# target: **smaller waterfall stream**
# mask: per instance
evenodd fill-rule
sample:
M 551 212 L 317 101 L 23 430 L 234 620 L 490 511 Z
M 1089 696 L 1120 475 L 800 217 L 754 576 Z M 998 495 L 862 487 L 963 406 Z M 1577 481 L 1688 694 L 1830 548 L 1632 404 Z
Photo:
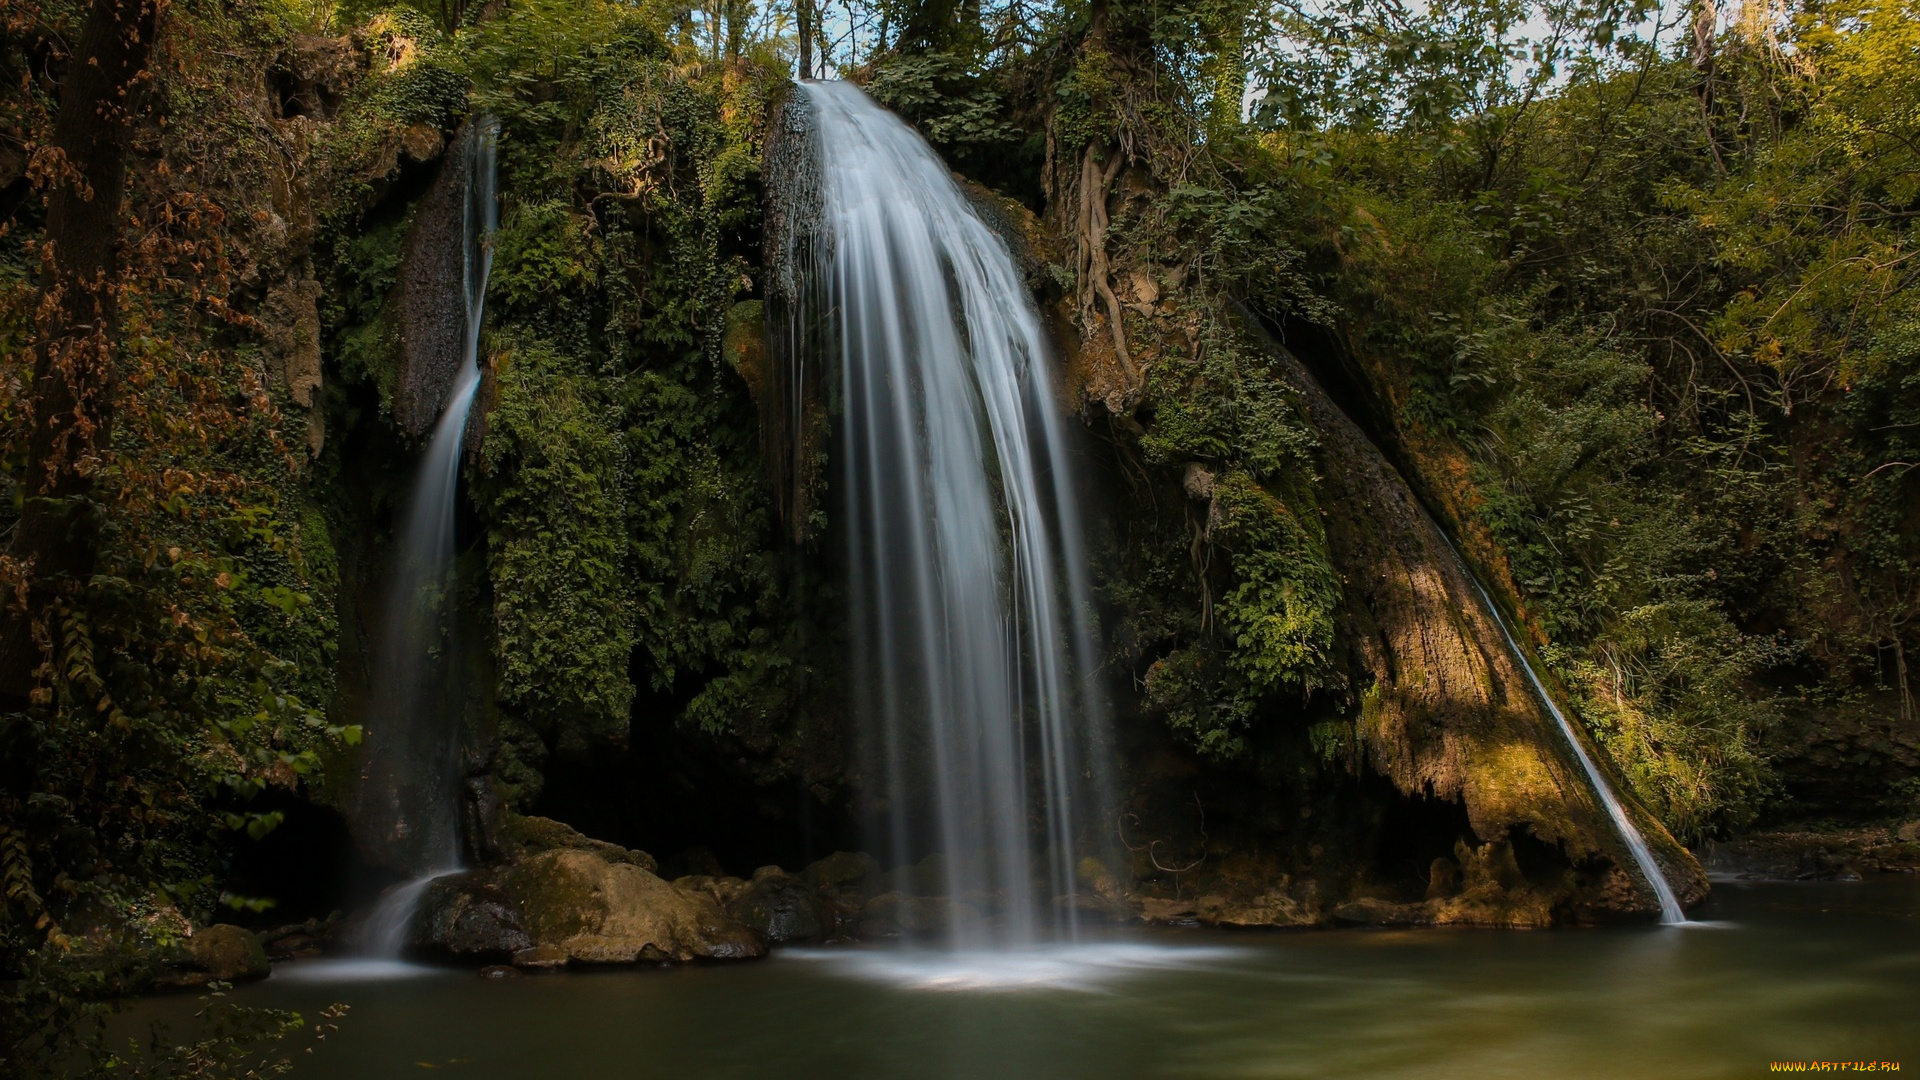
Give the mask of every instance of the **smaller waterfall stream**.
M 375 646 L 370 701 L 367 789 L 377 803 L 364 815 L 360 827 L 379 829 L 388 848 L 402 853 L 412 879 L 387 891 L 367 921 L 362 945 L 377 956 L 399 956 L 415 910 L 430 881 L 461 867 L 458 787 L 461 775 L 458 700 L 453 691 L 445 617 L 455 555 L 455 517 L 460 463 L 470 411 L 481 380 L 478 347 L 491 259 L 491 235 L 497 225 L 495 123 L 483 117 L 470 125 L 463 151 L 467 173 L 463 231 L 465 309 L 464 350 L 443 410 L 432 431 L 415 480 L 389 580 L 385 614 Z
M 1525 674 L 1537 696 L 1552 716 L 1630 853 L 1637 867 L 1657 896 L 1663 924 L 1678 925 L 1688 923 L 1684 910 L 1638 828 L 1632 822 L 1616 792 L 1587 751 L 1569 719 L 1558 706 L 1526 652 L 1521 649 L 1502 613 L 1486 591 L 1471 567 L 1448 539 L 1449 548 L 1481 602 L 1499 629 L 1505 643 Z

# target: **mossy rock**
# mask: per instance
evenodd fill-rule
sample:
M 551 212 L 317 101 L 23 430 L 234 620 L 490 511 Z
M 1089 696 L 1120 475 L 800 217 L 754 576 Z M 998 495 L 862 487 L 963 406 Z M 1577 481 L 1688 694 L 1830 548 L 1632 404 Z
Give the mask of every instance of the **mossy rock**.
M 658 863 L 650 854 L 588 837 L 562 822 L 542 817 L 526 815 L 511 815 L 501 828 L 498 839 L 503 859 L 508 862 L 516 862 L 536 854 L 558 850 L 577 850 L 591 853 L 609 863 L 632 865 L 652 873 L 658 870 Z
M 756 872 L 750 885 L 726 910 L 768 943 L 820 940 L 831 920 L 824 917 L 821 905 L 802 878 L 775 867 L 764 867 Z
M 501 872 L 499 884 L 516 905 L 532 943 L 524 954 L 529 965 L 546 965 L 558 948 L 574 964 L 604 964 L 750 958 L 764 955 L 765 945 L 746 927 L 724 913 L 709 896 L 670 884 L 637 864 L 609 862 L 590 850 L 543 851 Z
M 865 888 L 880 876 L 881 870 L 877 860 L 863 852 L 836 852 L 808 865 L 801 873 L 808 885 L 818 889 L 839 891 L 856 888 Z
M 270 973 L 270 962 L 257 936 L 241 927 L 229 924 L 216 924 L 195 932 L 187 941 L 187 952 L 194 966 L 215 981 L 237 982 L 263 978 Z

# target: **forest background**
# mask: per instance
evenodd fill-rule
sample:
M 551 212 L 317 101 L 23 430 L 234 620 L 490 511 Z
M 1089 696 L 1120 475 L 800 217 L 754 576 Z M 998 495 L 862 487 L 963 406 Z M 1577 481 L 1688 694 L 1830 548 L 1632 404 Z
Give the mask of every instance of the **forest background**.
M 779 84 L 797 70 L 859 77 L 971 179 L 1042 211 L 1054 139 L 1084 127 L 1152 165 L 1160 186 L 1104 240 L 1113 253 L 1190 270 L 1196 346 L 1147 365 L 1126 404 L 1148 465 L 1204 460 L 1221 479 L 1230 577 L 1145 686 L 1147 704 L 1194 752 L 1219 763 L 1250 758 L 1267 703 L 1329 679 L 1332 590 L 1283 555 L 1309 541 L 1259 533 L 1252 506 L 1299 464 L 1302 441 L 1257 357 L 1226 343 L 1240 314 L 1343 355 L 1370 428 L 1511 602 L 1584 724 L 1640 799 L 1689 843 L 1772 822 L 1906 820 L 1920 802 L 1911 657 L 1920 637 L 1920 4 L 1898 0 L 1676 7 L 1600 2 L 957 2 L 338 4 L 285 0 L 6 0 L 0 8 L 0 437 L 8 599 L 0 656 L 0 1047 L 9 1062 L 68 1063 L 130 974 L 105 928 L 270 904 L 230 886 L 234 852 L 280 826 L 261 793 L 322 788 L 328 763 L 361 736 L 336 703 L 343 551 L 337 416 L 405 406 L 381 355 L 400 224 L 367 217 L 413 138 L 449 131 L 476 106 L 547 137 L 506 146 L 504 186 L 524 193 L 583 169 L 640 200 L 657 250 L 627 252 L 576 197 L 523 198 L 503 226 L 494 296 L 514 377 L 501 377 L 471 491 L 501 528 L 485 572 L 502 645 L 499 694 L 531 721 L 507 774 L 537 789 L 542 749 L 622 723 L 634 700 L 694 671 L 704 681 L 674 698 L 690 726 L 751 742 L 789 665 L 769 563 L 737 539 L 768 528 L 749 418 L 712 390 L 750 271 L 739 247 L 757 210 L 755 130 Z M 294 97 L 253 68 L 304 40 L 346 38 L 366 73 L 300 141 L 260 135 L 258 115 L 294 116 Z M 550 560 L 598 550 L 614 520 L 638 530 L 559 611 L 535 595 Z M 599 101 L 643 71 L 659 133 L 600 123 Z M 124 1057 L 116 1074 L 190 1068 L 249 1044 L 241 1038 Z M 516 526 L 551 496 L 588 509 L 571 539 Z M 329 386 L 290 367 L 306 328 L 326 346 Z M 306 156 L 301 218 L 275 183 L 290 146 Z M 275 287 L 270 266 L 308 264 L 318 298 Z M 288 1034 L 298 1018 L 248 1016 L 249 1033 Z M 1063 293 L 1082 293 L 1079 264 L 1050 267 Z M 636 687 L 627 668 L 639 649 L 659 685 Z M 1186 571 L 1148 560 L 1142 581 Z

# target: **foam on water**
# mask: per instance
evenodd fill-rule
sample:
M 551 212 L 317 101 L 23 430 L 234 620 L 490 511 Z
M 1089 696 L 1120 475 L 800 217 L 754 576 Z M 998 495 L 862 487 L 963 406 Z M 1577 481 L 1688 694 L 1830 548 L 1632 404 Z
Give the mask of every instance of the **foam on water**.
M 274 981 L 314 983 L 363 983 L 415 978 L 446 973 L 444 969 L 392 959 L 364 957 L 341 957 L 293 961 L 277 965 L 271 974 Z
M 1020 948 L 968 949 L 898 949 L 882 948 L 794 950 L 783 956 L 831 967 L 852 977 L 910 991 L 989 992 L 1047 990 L 1100 991 L 1123 979 L 1158 971 L 1202 968 L 1246 956 L 1246 950 L 1222 946 L 1182 946 L 1133 942 L 1066 942 Z

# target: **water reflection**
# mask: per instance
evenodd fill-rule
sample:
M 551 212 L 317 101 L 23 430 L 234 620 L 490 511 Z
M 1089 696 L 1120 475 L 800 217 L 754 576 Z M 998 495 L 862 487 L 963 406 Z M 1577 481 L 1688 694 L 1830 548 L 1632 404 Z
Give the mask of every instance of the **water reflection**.
M 353 1005 L 343 1031 L 294 1073 L 323 1079 L 420 1076 L 418 1062 L 442 1063 L 471 1078 L 785 1077 L 846 1079 L 872 1077 L 1036 1078 L 1267 1077 L 1495 1078 L 1756 1075 L 1772 1060 L 1902 1060 L 1920 1067 L 1920 881 L 1896 880 L 1861 883 L 1722 886 L 1704 916 L 1735 924 L 1706 934 L 1642 926 L 1544 932 L 1363 930 L 1277 934 L 1144 933 L 1084 946 L 970 960 L 861 948 L 790 951 L 763 963 L 492 980 L 444 970 L 413 978 L 317 985 L 295 979 L 312 961 L 281 968 L 271 980 L 235 992 L 244 1001 L 310 1010 L 333 1000 Z M 181 1018 L 198 1003 L 189 996 L 146 1006 Z

